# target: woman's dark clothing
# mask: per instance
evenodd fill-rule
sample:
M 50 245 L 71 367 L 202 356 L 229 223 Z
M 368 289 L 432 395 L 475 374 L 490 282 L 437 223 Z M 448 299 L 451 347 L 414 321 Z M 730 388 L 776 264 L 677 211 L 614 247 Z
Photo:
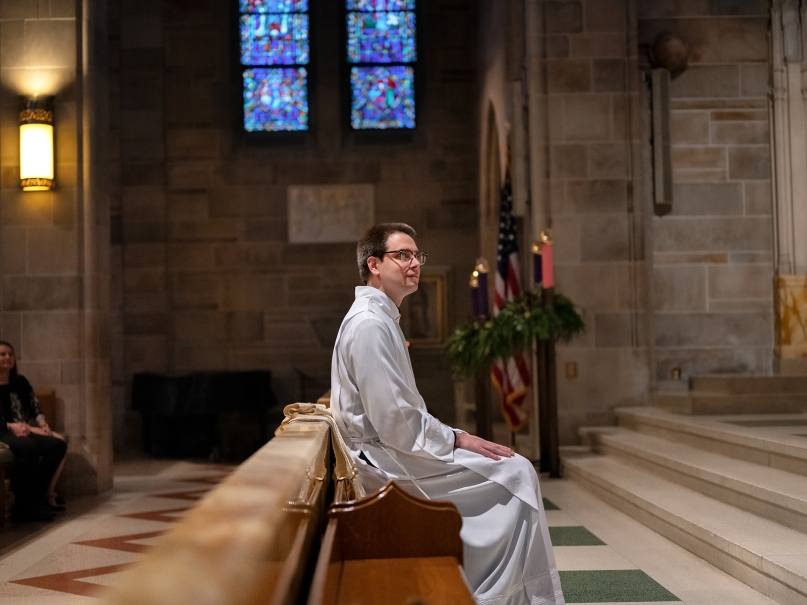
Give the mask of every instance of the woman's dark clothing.
M 22 437 L 15 436 L 8 427 L 8 423 L 23 422 L 33 426 L 39 426 L 39 420 L 42 414 L 30 384 L 23 376 L 19 376 L 9 384 L 0 386 L 0 441 L 9 446 L 16 459 L 14 474 L 12 478 L 12 486 L 15 496 L 14 515 L 21 518 L 30 518 L 37 511 L 46 506 L 47 489 L 49 483 L 65 454 L 67 446 L 64 441 L 55 437 L 33 434 Z

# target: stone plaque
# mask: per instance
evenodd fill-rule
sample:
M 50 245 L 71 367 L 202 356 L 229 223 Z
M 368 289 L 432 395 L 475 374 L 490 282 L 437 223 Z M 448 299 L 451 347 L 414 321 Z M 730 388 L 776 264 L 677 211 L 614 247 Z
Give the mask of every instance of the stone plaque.
M 290 186 L 287 193 L 288 205 L 288 230 L 290 243 L 324 243 L 357 242 L 367 229 L 374 224 L 374 187 L 370 185 L 325 185 L 321 186 Z

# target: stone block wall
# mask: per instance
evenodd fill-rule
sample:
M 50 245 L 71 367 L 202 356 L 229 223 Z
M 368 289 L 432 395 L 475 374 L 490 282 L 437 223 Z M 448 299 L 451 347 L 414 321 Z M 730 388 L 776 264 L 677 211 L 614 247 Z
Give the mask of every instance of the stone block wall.
M 4 0 L 0 5 L 0 337 L 15 345 L 20 370 L 36 388 L 54 388 L 60 402 L 59 417 L 48 421 L 63 429 L 69 440 L 68 461 L 61 490 L 69 495 L 104 490 L 111 486 L 111 442 L 108 319 L 108 275 L 109 223 L 106 192 L 93 163 L 103 146 L 105 110 L 97 111 L 97 98 L 104 95 L 106 49 L 97 40 L 105 41 L 106 16 L 97 5 L 85 7 L 72 0 Z M 32 94 L 55 95 L 55 190 L 47 192 L 22 192 L 19 185 L 19 96 Z M 85 65 L 86 71 L 81 74 L 76 65 Z
M 557 350 L 558 372 L 559 424 L 561 443 L 576 443 L 578 425 L 609 424 L 613 407 L 646 403 L 648 390 L 648 362 L 644 324 L 645 283 L 644 276 L 644 207 L 641 184 L 641 163 L 637 161 L 641 138 L 635 40 L 635 16 L 631 3 L 623 0 L 544 1 L 549 177 L 552 228 L 556 244 L 556 289 L 571 298 L 580 308 L 586 321 L 586 333 L 567 345 L 560 345 Z
M 689 67 L 671 82 L 671 129 L 673 180 L 673 213 L 653 219 L 655 379 L 669 380 L 673 368 L 680 368 L 683 376 L 708 373 L 765 373 L 771 370 L 773 338 L 772 233 L 769 135 L 767 101 L 770 68 L 768 62 L 768 2 L 756 1 L 675 3 L 638 0 L 640 48 L 646 49 L 661 31 L 673 31 L 690 42 L 691 55 Z
M 344 117 L 347 80 L 342 77 L 342 14 L 337 3 L 312 3 L 311 132 L 301 145 L 275 140 L 247 143 L 240 133 L 240 73 L 237 66 L 237 36 L 231 4 L 209 0 L 117 0 L 110 3 L 110 44 L 115 48 L 111 106 L 113 147 L 109 157 L 113 184 L 113 262 L 115 419 L 119 445 L 137 441 L 135 418 L 128 410 L 132 374 L 145 371 L 180 373 L 198 370 L 268 369 L 274 372 L 276 392 L 282 403 L 294 402 L 299 394 L 295 368 L 327 381 L 334 335 L 359 283 L 353 244 L 294 245 L 288 244 L 286 194 L 288 185 L 356 183 L 374 185 L 377 221 L 405 220 L 417 228 L 419 248 L 429 253 L 429 267 L 443 267 L 449 274 L 449 323 L 468 315 L 470 304 L 466 281 L 477 251 L 476 202 L 475 75 L 476 27 L 474 1 L 419 2 L 421 73 L 417 132 L 401 140 L 355 137 Z M 436 415 L 452 421 L 454 396 L 450 373 L 442 350 L 411 348 L 421 391 Z

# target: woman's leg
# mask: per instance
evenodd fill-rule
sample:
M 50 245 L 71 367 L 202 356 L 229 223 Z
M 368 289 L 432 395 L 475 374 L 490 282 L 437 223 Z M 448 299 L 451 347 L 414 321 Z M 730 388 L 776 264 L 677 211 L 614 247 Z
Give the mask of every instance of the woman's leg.
M 50 475 L 45 476 L 44 483 L 41 462 L 44 451 L 40 436 L 34 434 L 19 438 L 8 432 L 0 436 L 0 440 L 7 444 L 16 457 L 12 479 L 12 488 L 15 498 L 12 516 L 19 520 L 47 520 L 49 514 L 52 520 L 52 514 L 44 512 L 45 498 L 44 488 Z

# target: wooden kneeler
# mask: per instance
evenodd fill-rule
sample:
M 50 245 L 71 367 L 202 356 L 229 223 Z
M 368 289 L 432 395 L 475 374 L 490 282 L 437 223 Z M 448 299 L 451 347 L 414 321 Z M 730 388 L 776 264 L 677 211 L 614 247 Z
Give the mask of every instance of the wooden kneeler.
M 329 510 L 329 522 L 323 538 L 307 605 L 433 605 L 474 605 L 474 601 L 462 573 L 463 547 L 459 534 L 463 520 L 453 503 L 442 501 L 431 501 L 413 497 L 391 481 L 378 492 L 360 500 L 332 505 Z

